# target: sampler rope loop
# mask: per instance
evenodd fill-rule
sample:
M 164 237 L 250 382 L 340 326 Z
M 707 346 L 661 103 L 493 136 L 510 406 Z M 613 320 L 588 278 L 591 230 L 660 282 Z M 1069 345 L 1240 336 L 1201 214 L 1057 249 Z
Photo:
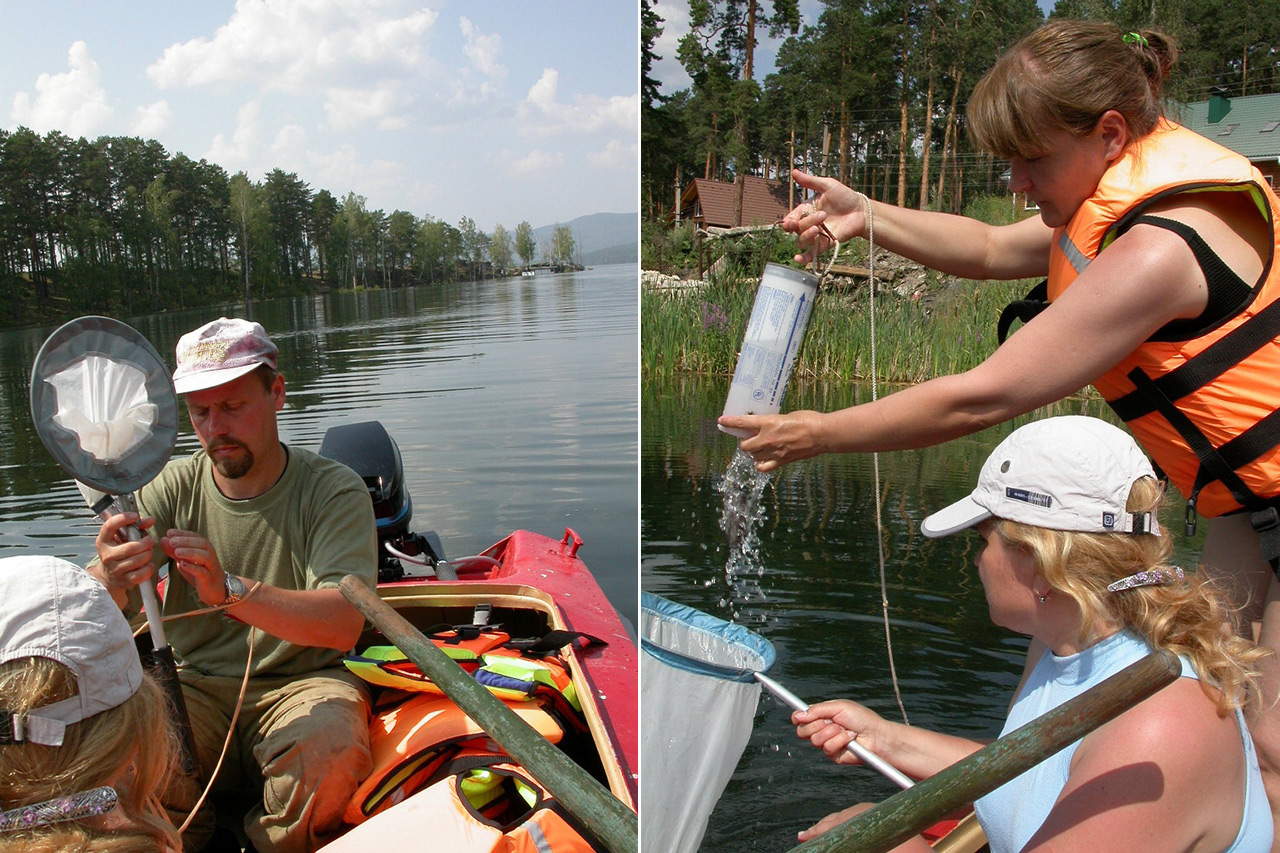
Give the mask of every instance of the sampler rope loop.
M 894 693 L 904 724 L 910 725 L 901 694 L 892 646 L 884 544 L 885 538 L 878 452 L 872 453 L 875 500 L 876 538 L 882 613 L 888 662 Z M 876 285 L 874 249 L 874 216 L 869 197 L 862 193 L 856 193 L 862 201 L 867 219 L 870 341 L 872 401 L 878 400 L 878 374 L 876 320 Z

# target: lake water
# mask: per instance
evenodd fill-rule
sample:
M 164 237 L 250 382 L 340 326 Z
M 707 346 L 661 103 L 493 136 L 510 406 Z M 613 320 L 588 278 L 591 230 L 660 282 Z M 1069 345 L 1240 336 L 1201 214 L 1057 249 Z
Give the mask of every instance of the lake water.
M 413 505 L 413 530 L 437 530 L 449 558 L 473 555 L 518 528 L 558 538 L 571 526 L 585 542 L 580 553 L 613 604 L 634 627 L 637 609 L 637 474 L 636 470 L 637 272 L 633 264 L 599 267 L 581 272 L 356 293 L 342 293 L 124 318 L 150 340 L 169 364 L 179 336 L 221 313 L 259 320 L 278 344 L 288 397 L 279 422 L 283 440 L 316 450 L 331 425 L 380 420 L 399 445 Z M 0 556 L 40 552 L 84 564 L 92 555 L 97 526 L 73 484 L 54 463 L 34 432 L 28 403 L 31 366 L 52 326 L 0 332 Z M 188 454 L 198 446 L 184 415 L 176 454 Z
M 717 491 L 737 444 L 714 424 L 724 404 L 728 377 L 641 382 L 641 588 L 752 629 L 772 642 L 779 656 L 769 674 L 806 701 L 853 697 L 892 719 L 901 719 L 890 673 L 889 644 L 910 723 L 963 736 L 990 737 L 997 735 L 1020 672 L 1027 640 L 992 625 L 974 562 L 979 541 L 975 533 L 928 541 L 918 533 L 921 518 L 970 492 L 989 450 L 1025 419 L 932 449 L 879 455 L 890 637 L 886 642 L 876 545 L 876 508 L 871 455 L 821 457 L 786 466 L 764 489 L 756 571 L 726 573 L 729 544 L 721 527 L 722 495 Z M 883 800 L 898 789 L 866 767 L 836 767 L 818 750 L 795 737 L 789 710 L 765 694 L 758 705 L 751 739 L 712 817 L 703 844 L 703 851 L 779 851 L 795 846 L 796 832 L 853 803 Z M 833 410 L 870 398 L 864 388 L 826 385 L 792 388 L 783 409 Z M 1102 414 L 1101 404 L 1070 400 L 1052 408 L 1052 414 Z M 1179 559 L 1192 566 L 1201 541 L 1177 537 Z M 681 722 L 645 720 L 645 726 Z

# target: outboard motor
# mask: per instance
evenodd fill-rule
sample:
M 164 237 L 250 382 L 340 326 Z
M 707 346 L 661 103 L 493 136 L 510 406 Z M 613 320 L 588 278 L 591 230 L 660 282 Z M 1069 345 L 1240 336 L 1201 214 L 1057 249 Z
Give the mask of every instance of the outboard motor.
M 332 426 L 326 431 L 319 449 L 319 455 L 342 463 L 353 469 L 364 481 L 373 505 L 379 543 L 379 582 L 401 580 L 407 575 L 401 562 L 387 550 L 388 544 L 402 554 L 422 561 L 432 567 L 444 560 L 443 547 L 433 530 L 424 535 L 410 533 L 408 528 L 412 513 L 412 501 L 405 484 L 402 460 L 397 444 L 379 421 Z

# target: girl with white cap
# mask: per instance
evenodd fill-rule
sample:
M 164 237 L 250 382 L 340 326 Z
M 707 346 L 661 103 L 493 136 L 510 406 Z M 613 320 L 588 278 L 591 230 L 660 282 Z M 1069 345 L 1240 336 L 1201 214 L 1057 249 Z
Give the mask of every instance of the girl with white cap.
M 1032 638 L 1023 675 L 1002 734 L 1026 724 L 1157 649 L 1174 651 L 1182 661 L 1182 678 L 981 799 L 974 806 L 993 851 L 1054 850 L 1268 851 L 1273 839 L 1272 819 L 1253 747 L 1241 710 L 1256 677 L 1255 666 L 1265 653 L 1223 628 L 1233 619 L 1210 581 L 1169 564 L 1171 546 L 1156 520 L 1162 490 L 1147 459 L 1127 433 L 1097 419 L 1073 416 L 1044 419 L 1016 430 L 991 453 L 972 494 L 923 520 L 922 533 L 933 538 L 973 528 L 986 540 L 976 561 L 994 623 Z M 981 743 L 887 721 L 856 702 L 837 700 L 817 704 L 792 716 L 798 732 L 840 763 L 857 763 L 844 746 L 853 739 L 916 779 L 930 776 L 981 747 Z M 799 836 L 802 841 L 823 833 L 863 808 L 857 806 L 828 817 Z
M 31 556 L 0 559 L 0 851 L 68 851 L 136 853 L 180 851 L 180 839 L 157 799 L 171 772 L 177 751 L 167 720 L 167 703 L 161 690 L 142 668 L 129 626 L 105 587 L 79 567 L 57 558 Z

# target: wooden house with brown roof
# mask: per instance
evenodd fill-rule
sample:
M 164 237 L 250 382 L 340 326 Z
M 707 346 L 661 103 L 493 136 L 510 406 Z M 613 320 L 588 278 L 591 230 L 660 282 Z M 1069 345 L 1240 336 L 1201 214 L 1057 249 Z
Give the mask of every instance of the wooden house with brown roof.
M 681 196 L 679 222 L 694 221 L 699 228 L 719 227 L 727 229 L 740 223 L 734 223 L 735 183 L 698 178 L 693 180 L 685 189 Z M 790 209 L 788 189 L 784 183 L 755 176 L 745 176 L 741 226 L 767 226 L 779 221 Z

